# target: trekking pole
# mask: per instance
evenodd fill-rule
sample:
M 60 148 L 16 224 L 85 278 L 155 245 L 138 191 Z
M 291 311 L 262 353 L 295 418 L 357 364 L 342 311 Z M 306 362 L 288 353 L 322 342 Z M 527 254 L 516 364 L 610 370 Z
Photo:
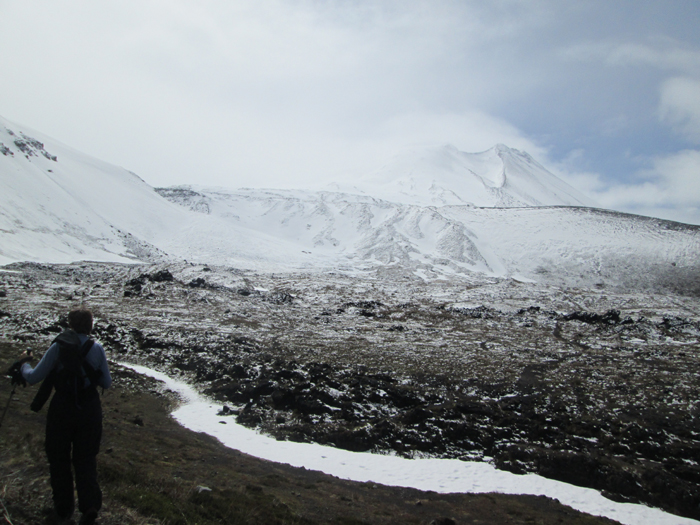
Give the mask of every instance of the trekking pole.
M 4 420 L 6 414 L 9 408 L 12 399 L 15 393 L 16 387 L 18 385 L 14 385 L 9 398 L 3 412 L 2 417 L 0 417 L 0 427 L 2 427 L 2 424 Z
M 1 497 L 0 499 L 0 503 L 2 506 L 5 521 L 10 525 L 14 525 L 10 518 L 10 516 L 9 512 L 6 507 Z
M 8 371 L 7 375 L 12 376 L 12 385 L 13 387 L 6 405 L 0 418 L 0 427 L 1 427 L 14 395 L 18 384 L 22 383 L 26 387 L 26 381 L 21 376 L 21 365 L 33 358 L 32 349 L 27 349 L 27 356 L 21 359 L 12 365 Z M 19 373 L 20 381 L 15 376 L 15 372 Z

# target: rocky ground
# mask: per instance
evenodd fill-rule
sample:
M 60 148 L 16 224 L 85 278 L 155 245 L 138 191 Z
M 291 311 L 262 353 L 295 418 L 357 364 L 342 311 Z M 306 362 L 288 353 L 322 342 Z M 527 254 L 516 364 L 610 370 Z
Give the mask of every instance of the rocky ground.
M 141 525 L 234 524 L 310 525 L 332 523 L 343 525 L 383 524 L 420 525 L 488 524 L 599 525 L 614 523 L 610 520 L 585 515 L 546 497 L 514 496 L 495 494 L 444 494 L 346 481 L 316 472 L 257 459 L 227 448 L 209 436 L 188 431 L 168 416 L 175 400 L 158 382 L 113 364 L 114 387 L 102 395 L 105 418 L 101 453 L 98 457 L 98 474 L 104 495 L 104 504 L 98 520 L 99 525 Z M 27 408 L 36 390 L 19 388 L 14 396 L 0 434 L 0 521 L 13 525 L 52 524 L 48 469 L 43 452 L 43 433 L 46 412 L 34 413 Z M 9 361 L 17 352 L 17 343 L 0 342 L 0 362 Z M 10 384 L 4 381 L 0 386 L 0 397 L 8 399 Z
M 483 279 L 427 282 L 409 274 L 391 273 L 300 275 L 265 275 L 228 268 L 177 264 L 154 266 L 24 264 L 8 266 L 0 275 L 0 334 L 7 340 L 42 351 L 64 324 L 62 318 L 70 306 L 84 302 L 97 313 L 96 335 L 110 351 L 112 359 L 141 363 L 189 378 L 222 403 L 222 413 L 283 439 L 324 443 L 353 450 L 393 450 L 408 456 L 425 455 L 487 461 L 513 472 L 534 471 L 551 478 L 598 489 L 612 499 L 647 503 L 700 520 L 700 416 L 699 393 L 700 314 L 695 296 L 613 293 L 603 288 L 591 290 L 549 288 L 510 280 Z

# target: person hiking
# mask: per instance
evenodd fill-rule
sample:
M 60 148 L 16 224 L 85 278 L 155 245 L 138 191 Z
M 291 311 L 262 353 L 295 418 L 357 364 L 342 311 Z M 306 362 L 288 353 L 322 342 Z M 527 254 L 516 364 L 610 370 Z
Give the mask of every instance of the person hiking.
M 31 385 L 44 381 L 32 405 L 33 410 L 38 411 L 51 393 L 52 386 L 57 390 L 50 403 L 47 416 L 45 447 L 50 469 L 50 476 L 55 511 L 60 523 L 70 523 L 75 507 L 71 462 L 75 473 L 75 485 L 78 495 L 78 507 L 81 513 L 80 525 L 94 524 L 102 504 L 102 494 L 98 483 L 96 457 L 99 451 L 102 431 L 102 409 L 97 387 L 109 388 L 112 382 L 103 347 L 89 337 L 93 326 L 93 316 L 90 310 L 79 308 L 71 311 L 68 315 L 69 327 L 56 338 L 34 369 L 28 361 L 21 365 L 21 375 Z

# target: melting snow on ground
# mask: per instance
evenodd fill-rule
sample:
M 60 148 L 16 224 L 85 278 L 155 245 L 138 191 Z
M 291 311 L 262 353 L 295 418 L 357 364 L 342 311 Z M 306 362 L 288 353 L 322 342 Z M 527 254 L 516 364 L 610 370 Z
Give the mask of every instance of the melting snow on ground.
M 342 478 L 362 482 L 370 481 L 387 485 L 409 487 L 443 493 L 487 493 L 545 495 L 573 508 L 594 515 L 606 517 L 627 525 L 699 525 L 698 521 L 673 515 L 654 508 L 636 504 L 617 503 L 605 498 L 597 491 L 552 480 L 534 474 L 518 475 L 496 469 L 487 463 L 442 459 L 406 459 L 394 456 L 352 452 L 340 449 L 313 444 L 278 441 L 235 423 L 229 418 L 222 424 L 222 417 L 217 415 L 220 405 L 200 395 L 189 385 L 146 367 L 123 364 L 137 372 L 164 382 L 167 387 L 180 395 L 184 403 L 171 414 L 183 426 L 194 431 L 206 433 L 216 438 L 226 446 L 263 459 L 319 471 Z

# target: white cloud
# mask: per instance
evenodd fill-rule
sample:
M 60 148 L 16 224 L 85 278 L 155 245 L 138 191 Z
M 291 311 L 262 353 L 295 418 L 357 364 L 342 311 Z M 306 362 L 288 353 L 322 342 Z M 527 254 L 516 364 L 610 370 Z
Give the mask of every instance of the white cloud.
M 656 197 L 661 203 L 668 204 L 673 201 L 685 205 L 700 204 L 700 150 L 685 150 L 675 154 L 656 159 L 653 168 L 648 175 L 652 178 L 656 177 L 660 182 L 660 195 Z
M 559 55 L 569 61 L 601 65 L 608 69 L 614 69 L 616 75 L 623 76 L 627 70 L 636 70 L 639 79 L 647 75 L 657 83 L 659 96 L 655 117 L 679 136 L 692 143 L 700 143 L 700 50 L 669 37 L 647 37 L 636 41 L 623 42 L 621 37 L 602 41 L 590 41 L 562 48 Z M 578 166 L 585 165 L 586 153 L 582 150 L 577 150 L 557 166 L 560 175 L 576 187 L 592 196 L 602 207 L 696 224 L 700 224 L 700 151 L 681 148 L 679 143 L 675 152 L 661 154 L 650 151 L 645 151 L 644 160 L 639 153 L 633 162 L 644 162 L 649 168 L 629 173 L 625 183 L 616 182 L 615 178 L 598 173 L 577 170 Z M 632 133 L 634 124 L 628 116 L 622 115 L 617 117 L 613 115 L 599 126 L 601 136 L 612 137 Z M 630 91 L 630 97 L 638 96 L 634 91 Z
M 661 92 L 659 112 L 662 121 L 670 125 L 673 129 L 693 142 L 700 143 L 700 80 L 682 77 L 677 77 L 665 81 L 661 88 Z
M 498 143 L 504 143 L 517 149 L 525 150 L 536 156 L 544 155 L 545 151 L 514 126 L 506 121 L 480 111 L 470 111 L 458 114 L 454 113 L 444 113 L 422 112 L 403 113 L 386 120 L 378 131 L 376 139 L 384 141 L 394 149 L 404 145 L 429 143 L 440 144 L 449 143 L 464 151 L 476 152 L 488 149 Z
M 4 25 L 0 19 L 0 41 L 23 42 L 22 52 L 0 56 L 0 66 L 7 76 L 0 88 L 0 98 L 23 110 L 28 119 L 13 113 L 3 115 L 60 138 L 72 146 L 134 170 L 154 185 L 192 181 L 225 185 L 276 184 L 325 178 L 334 172 L 372 169 L 407 142 L 448 142 L 467 150 L 486 149 L 499 141 L 537 154 L 533 141 L 525 140 L 515 127 L 477 107 L 488 106 L 511 87 L 498 81 L 503 71 L 483 62 L 483 46 L 501 46 L 543 20 L 514 0 L 502 0 L 485 9 L 479 2 L 390 1 L 353 4 L 286 1 L 222 3 L 154 0 L 111 7 L 85 9 L 75 2 L 36 9 L 29 4 L 13 5 Z M 509 67 L 509 75 L 522 91 L 533 76 Z M 15 88 L 22 82 L 28 89 Z
M 193 182 L 231 186 L 308 184 L 344 173 L 370 171 L 397 150 L 410 143 L 450 143 L 465 151 L 484 150 L 499 142 L 527 151 L 550 166 L 551 151 L 582 151 L 562 162 L 562 169 L 581 190 L 599 193 L 616 186 L 617 170 L 601 168 L 610 152 L 632 150 L 636 139 L 673 128 L 686 138 L 698 138 L 698 105 L 694 80 L 700 77 L 700 55 L 696 38 L 675 30 L 688 18 L 680 6 L 655 8 L 651 1 L 643 4 L 667 20 L 667 27 L 648 16 L 629 17 L 626 6 L 597 0 L 583 3 L 563 3 L 551 0 L 439 0 L 318 1 L 306 0 L 235 1 L 125 0 L 119 4 L 79 2 L 1 2 L 3 15 L 0 19 L 0 56 L 0 115 L 44 132 L 82 151 L 133 170 L 153 185 Z M 586 165 L 586 152 L 603 148 L 596 174 Z M 678 137 L 664 152 L 688 147 Z M 649 140 L 630 154 L 638 156 Z M 657 173 L 654 184 L 665 179 Z

